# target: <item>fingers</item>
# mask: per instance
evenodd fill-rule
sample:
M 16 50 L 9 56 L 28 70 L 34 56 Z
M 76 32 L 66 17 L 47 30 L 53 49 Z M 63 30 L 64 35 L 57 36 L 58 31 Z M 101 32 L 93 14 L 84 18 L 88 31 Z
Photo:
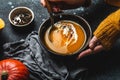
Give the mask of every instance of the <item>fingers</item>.
M 55 13 L 59 13 L 63 11 L 59 8 L 61 8 L 64 6 L 62 4 L 64 3 L 60 1 L 63 1 L 61 0 L 49 0 L 52 8 L 52 11 Z M 43 7 L 47 7 L 46 1 L 44 0 L 40 0 L 40 2 Z M 60 4 L 62 5 L 59 5 Z
M 78 60 L 83 57 L 88 55 L 97 53 L 103 50 L 104 49 L 102 45 L 97 45 L 97 47 L 96 45 L 94 49 L 90 49 L 90 48 L 82 52 L 78 55 L 77 60 Z
M 103 47 L 98 40 L 96 36 L 94 36 L 89 43 L 89 49 L 87 49 L 79 54 L 77 58 L 77 59 L 81 59 L 79 58 L 86 56 L 90 54 L 93 54 L 94 52 L 94 54 L 99 52 L 103 50 L 104 48 Z
M 48 1 L 55 2 L 64 1 L 66 0 L 50 0 Z
M 98 42 L 98 40 L 96 36 L 94 36 L 89 43 L 89 47 L 92 49 L 94 49 Z
M 97 53 L 105 49 L 104 48 L 102 45 L 98 45 L 94 48 L 93 53 L 93 54 Z
M 44 6 L 45 8 L 46 5 L 45 0 L 40 0 L 40 1 L 43 7 Z
M 91 53 L 92 53 L 92 48 L 91 50 L 90 48 L 82 52 L 78 55 L 77 60 L 81 59 L 80 58 L 85 56 Z
M 40 1 L 42 5 L 42 6 L 46 7 L 46 3 L 45 0 L 40 0 Z M 55 3 L 63 1 L 65 0 L 63 0 L 47 0 L 51 2 L 57 2 Z

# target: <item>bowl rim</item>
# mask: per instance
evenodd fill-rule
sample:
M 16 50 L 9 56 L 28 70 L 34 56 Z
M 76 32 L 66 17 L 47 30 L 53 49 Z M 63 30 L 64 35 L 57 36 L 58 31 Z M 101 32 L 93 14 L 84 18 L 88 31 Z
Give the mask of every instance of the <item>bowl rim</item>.
M 10 12 L 8 16 L 8 18 L 11 24 L 18 27 L 23 27 L 28 25 L 33 21 L 35 16 L 34 17 L 34 12 L 29 8 L 25 6 L 19 6 L 14 8 L 10 11 Z M 13 12 L 18 9 L 23 9 L 21 8 L 27 9 L 32 15 L 32 16 L 31 20 L 27 23 L 23 25 L 17 25 L 13 24 L 12 19 L 11 21 L 11 16 L 12 12 Z
M 90 25 L 86 19 L 78 15 L 71 14 L 63 13 L 59 13 L 61 14 L 56 14 L 56 16 L 65 15 L 74 16 L 81 19 L 83 21 L 84 21 L 89 29 L 90 33 L 90 36 L 89 37 L 83 45 L 81 49 L 77 51 L 72 54 L 67 54 L 69 55 L 65 54 L 58 54 L 60 53 L 56 54 L 58 52 L 56 52 L 52 50 L 47 48 L 43 42 L 41 41 L 40 36 L 40 32 L 43 24 L 44 25 L 50 18 L 51 17 L 47 18 L 43 23 L 42 22 L 38 30 L 38 37 L 40 42 L 42 46 L 43 47 L 44 47 L 50 52 L 56 55 L 65 56 L 70 56 L 74 55 L 79 52 L 83 51 L 88 45 L 92 37 L 92 30 L 90 26 Z

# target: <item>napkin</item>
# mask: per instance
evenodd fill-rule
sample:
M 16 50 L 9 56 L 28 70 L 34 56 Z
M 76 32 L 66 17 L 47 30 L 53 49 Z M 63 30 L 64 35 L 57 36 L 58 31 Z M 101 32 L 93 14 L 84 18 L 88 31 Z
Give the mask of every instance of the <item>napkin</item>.
M 27 39 L 22 39 L 18 41 L 14 42 L 10 42 L 6 43 L 3 45 L 4 53 L 4 59 L 7 58 L 12 58 L 20 60 L 21 62 L 27 66 L 30 72 L 30 79 L 33 80 L 81 80 L 85 79 L 85 76 L 87 72 L 87 69 L 79 66 L 76 66 L 76 62 L 73 60 L 69 58 L 61 57 L 54 56 L 47 52 L 41 45 L 39 41 L 38 33 L 35 31 L 31 32 L 26 38 Z

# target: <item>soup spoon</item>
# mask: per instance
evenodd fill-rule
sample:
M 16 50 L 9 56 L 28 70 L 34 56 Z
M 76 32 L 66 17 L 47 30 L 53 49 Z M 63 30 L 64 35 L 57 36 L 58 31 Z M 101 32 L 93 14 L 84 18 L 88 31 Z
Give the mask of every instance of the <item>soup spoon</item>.
M 52 8 L 48 0 L 45 0 L 48 13 L 49 13 L 51 24 L 49 32 L 49 34 L 53 31 L 57 29 L 58 28 L 54 26 L 54 15 L 52 11 Z M 52 42 L 50 38 L 49 38 L 51 42 Z
M 52 9 L 50 4 L 48 0 L 45 0 L 45 1 L 47 5 L 46 5 L 48 13 L 49 13 L 51 22 L 52 28 L 54 25 L 54 19 Z

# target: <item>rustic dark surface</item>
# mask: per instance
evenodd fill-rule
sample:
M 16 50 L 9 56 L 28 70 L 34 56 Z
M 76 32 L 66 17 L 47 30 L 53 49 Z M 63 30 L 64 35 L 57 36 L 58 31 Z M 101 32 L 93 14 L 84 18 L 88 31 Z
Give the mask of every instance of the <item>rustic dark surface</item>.
M 40 1 L 38 0 L 0 0 L 0 18 L 2 18 L 5 22 L 5 28 L 1 31 L 0 32 L 0 55 L 2 58 L 2 48 L 3 44 L 7 43 L 8 42 L 19 41 L 17 40 L 25 39 L 29 33 L 30 33 L 33 31 L 38 31 L 39 27 L 43 21 L 49 17 L 47 12 L 45 8 L 44 8 L 40 5 Z M 88 70 L 88 75 L 86 76 L 86 80 L 119 80 L 120 78 L 120 57 L 120 41 L 118 41 L 115 45 L 110 51 L 106 52 L 104 52 L 104 51 L 95 55 L 91 55 L 84 58 L 80 60 L 80 64 L 88 67 L 89 71 Z M 93 0 L 93 1 L 90 7 L 86 8 L 81 7 L 73 10 L 68 10 L 64 11 L 64 13 L 73 14 L 81 16 L 87 20 L 91 27 L 93 32 L 102 20 L 108 15 L 112 12 L 118 9 L 117 7 L 114 7 L 107 4 L 102 0 Z M 32 9 L 35 15 L 35 17 L 34 21 L 30 25 L 23 28 L 19 28 L 12 25 L 10 23 L 8 19 L 8 17 L 9 11 L 18 6 L 24 6 L 28 7 Z

